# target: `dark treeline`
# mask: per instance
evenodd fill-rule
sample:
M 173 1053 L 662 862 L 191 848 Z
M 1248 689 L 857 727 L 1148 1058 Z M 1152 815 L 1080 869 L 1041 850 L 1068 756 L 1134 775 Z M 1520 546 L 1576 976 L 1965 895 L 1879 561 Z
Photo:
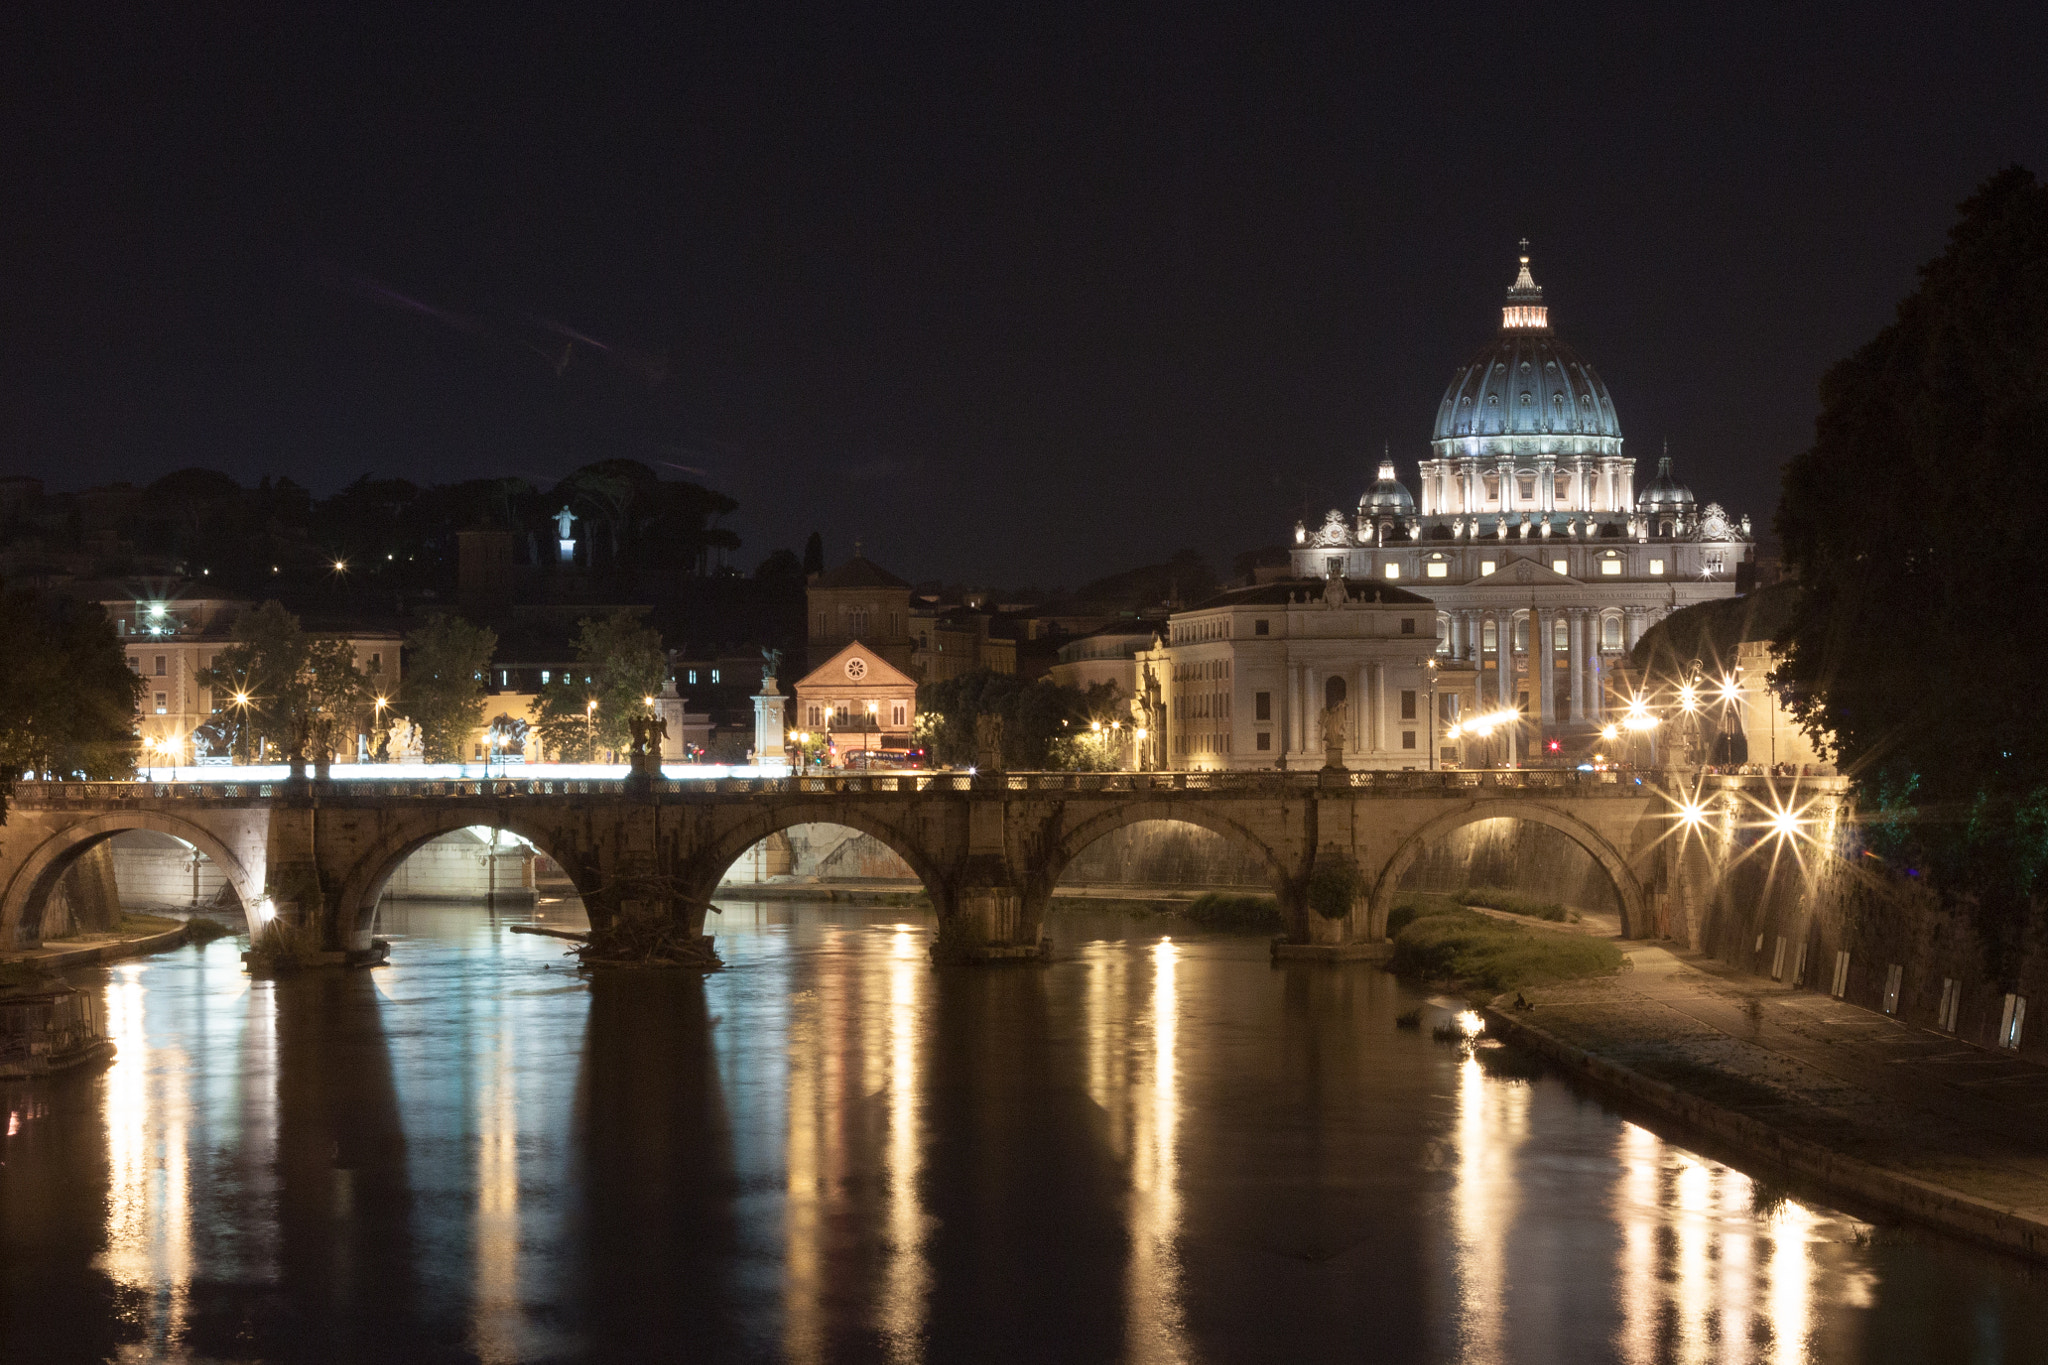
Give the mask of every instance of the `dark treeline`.
M 275 595 L 344 578 L 360 588 L 445 595 L 456 587 L 463 531 L 505 532 L 513 565 L 533 573 L 574 573 L 613 593 L 642 598 L 658 594 L 678 579 L 721 572 L 740 541 L 720 520 L 737 508 L 731 497 L 694 483 L 662 479 L 636 460 L 612 459 L 585 466 L 544 490 L 517 477 L 438 484 L 366 475 L 324 499 L 282 475 L 247 488 L 226 474 L 200 468 L 179 469 L 144 487 L 116 484 L 75 493 L 47 494 L 30 481 L 0 481 L 0 553 L 16 578 L 162 576 L 200 580 L 220 594 Z M 577 549 L 568 563 L 561 559 L 556 514 L 567 508 Z

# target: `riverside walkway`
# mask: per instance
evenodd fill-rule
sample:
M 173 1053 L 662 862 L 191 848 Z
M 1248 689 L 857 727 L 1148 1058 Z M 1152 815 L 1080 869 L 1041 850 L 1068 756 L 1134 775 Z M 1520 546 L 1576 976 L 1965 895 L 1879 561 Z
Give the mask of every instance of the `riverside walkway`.
M 1493 1010 L 1502 1031 L 1584 1077 L 1880 1210 L 2048 1260 L 2048 1068 L 1814 992 L 1741 973 L 1709 957 L 1639 943 L 1627 945 L 1635 968 L 1626 975 L 1528 990 L 1533 1011 Z

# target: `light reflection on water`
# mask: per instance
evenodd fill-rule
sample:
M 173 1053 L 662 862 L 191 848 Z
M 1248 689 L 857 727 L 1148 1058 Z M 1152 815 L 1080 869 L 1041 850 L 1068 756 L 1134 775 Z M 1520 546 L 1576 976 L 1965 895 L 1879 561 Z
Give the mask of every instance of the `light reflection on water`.
M 378 973 L 250 983 L 231 940 L 98 972 L 120 1058 L 102 1074 L 0 1088 L 0 1357 L 166 1359 L 750 1359 L 807 1361 L 1385 1359 L 1626 1362 L 2042 1359 L 2048 1324 L 2039 1283 L 2004 1261 L 1926 1239 L 1870 1240 L 1862 1224 L 1670 1143 L 1550 1079 L 1501 1075 L 1485 1042 L 1441 1044 L 1391 1023 L 1417 994 L 1366 969 L 1272 968 L 1261 942 L 1106 916 L 1061 921 L 1062 958 L 1048 969 L 934 970 L 922 917 L 761 903 L 729 905 L 717 927 L 729 970 L 705 978 L 636 973 L 590 983 L 563 969 L 558 942 L 509 935 L 479 908 L 387 910 L 396 964 Z

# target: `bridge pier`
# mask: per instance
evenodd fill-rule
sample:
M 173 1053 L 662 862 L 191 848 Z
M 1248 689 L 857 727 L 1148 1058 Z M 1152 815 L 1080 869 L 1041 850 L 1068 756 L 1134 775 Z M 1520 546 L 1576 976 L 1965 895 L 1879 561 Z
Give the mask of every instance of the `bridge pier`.
M 939 927 L 930 952 L 934 962 L 1040 961 L 1049 959 L 1051 944 L 1043 932 L 1048 897 L 1033 895 L 1013 880 L 974 880 L 933 889 Z

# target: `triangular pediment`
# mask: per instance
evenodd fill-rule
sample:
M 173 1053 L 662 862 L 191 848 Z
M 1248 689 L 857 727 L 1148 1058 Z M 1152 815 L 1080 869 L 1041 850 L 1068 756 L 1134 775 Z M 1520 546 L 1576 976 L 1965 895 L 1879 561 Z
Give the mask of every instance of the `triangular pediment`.
M 1531 558 L 1519 558 L 1504 562 L 1494 573 L 1478 581 L 1480 586 L 1493 587 L 1508 584 L 1539 586 L 1578 584 L 1583 581 L 1555 571 L 1547 564 Z
M 915 687 L 915 681 L 891 664 L 876 651 L 857 640 L 841 649 L 797 683 L 798 688 L 828 686 L 892 686 Z

